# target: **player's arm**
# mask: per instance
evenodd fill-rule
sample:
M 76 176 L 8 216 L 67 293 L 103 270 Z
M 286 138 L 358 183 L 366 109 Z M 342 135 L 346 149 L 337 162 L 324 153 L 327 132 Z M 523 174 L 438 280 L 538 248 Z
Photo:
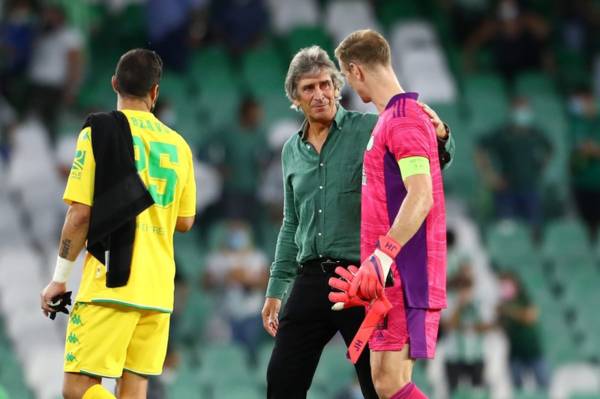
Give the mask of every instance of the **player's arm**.
M 73 202 L 68 208 L 61 234 L 59 249 L 56 266 L 52 280 L 44 290 L 41 295 L 41 304 L 45 315 L 52 311 L 49 304 L 54 297 L 66 292 L 66 284 L 75 261 L 81 251 L 84 247 L 88 232 L 91 212 L 91 207 L 84 204 Z
M 427 216 L 433 204 L 432 183 L 428 168 L 429 162 L 426 158 L 418 157 L 414 158 L 424 166 L 427 166 L 427 173 L 421 173 L 409 176 L 403 180 L 407 190 L 407 194 L 394 221 L 389 231 L 388 235 L 392 238 L 399 244 L 403 246 L 410 240 L 420 227 Z
M 417 231 L 427 216 L 433 204 L 432 183 L 431 178 L 429 156 L 432 152 L 430 146 L 429 139 L 421 122 L 416 120 L 402 119 L 389 126 L 385 138 L 387 149 L 393 153 L 398 165 L 407 193 L 387 235 L 379 237 L 375 251 L 364 260 L 350 287 L 349 296 L 357 295 L 363 299 L 372 300 L 383 295 L 383 286 L 393 262 L 404 244 L 410 240 Z
M 187 153 L 188 166 L 188 170 L 186 182 L 180 200 L 178 216 L 176 221 L 175 230 L 182 233 L 188 232 L 193 226 L 195 220 L 196 206 L 196 186 L 193 156 L 190 148 L 186 142 L 184 148 Z
M 179 216 L 177 219 L 175 227 L 176 231 L 184 233 L 190 230 L 194 224 L 195 216 Z

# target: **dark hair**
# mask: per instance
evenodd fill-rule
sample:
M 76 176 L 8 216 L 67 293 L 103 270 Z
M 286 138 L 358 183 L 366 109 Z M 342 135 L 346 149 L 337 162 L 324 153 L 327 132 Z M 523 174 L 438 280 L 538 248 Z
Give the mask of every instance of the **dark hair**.
M 150 91 L 153 86 L 159 83 L 162 73 L 162 61 L 159 55 L 151 50 L 137 48 L 130 50 L 121 56 L 117 64 L 115 73 L 117 90 L 121 95 L 137 97 L 145 97 Z

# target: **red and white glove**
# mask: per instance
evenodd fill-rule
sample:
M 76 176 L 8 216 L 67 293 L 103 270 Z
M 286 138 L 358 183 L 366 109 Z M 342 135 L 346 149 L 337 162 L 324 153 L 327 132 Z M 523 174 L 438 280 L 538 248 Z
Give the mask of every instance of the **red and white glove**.
M 376 250 L 365 260 L 352 280 L 348 293 L 349 297 L 357 296 L 360 298 L 369 302 L 381 295 L 391 266 L 401 249 L 401 245 L 388 236 L 381 236 L 378 241 Z
M 351 284 L 358 270 L 357 266 L 351 265 L 346 269 L 340 266 L 336 268 L 335 273 L 340 277 L 331 277 L 328 282 L 330 287 L 340 291 L 333 291 L 329 293 L 328 297 L 330 301 L 334 303 L 332 307 L 333 310 L 340 310 L 358 306 L 368 306 L 369 302 L 363 300 L 356 295 L 350 296 L 348 292 Z

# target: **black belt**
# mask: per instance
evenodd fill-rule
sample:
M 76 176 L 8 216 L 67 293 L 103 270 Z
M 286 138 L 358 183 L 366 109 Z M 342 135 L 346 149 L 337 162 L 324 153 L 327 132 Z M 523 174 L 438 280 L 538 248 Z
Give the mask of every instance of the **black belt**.
M 360 262 L 325 258 L 327 259 L 317 259 L 309 260 L 305 262 L 299 266 L 299 274 L 334 274 L 335 269 L 339 266 L 358 265 L 360 264 Z

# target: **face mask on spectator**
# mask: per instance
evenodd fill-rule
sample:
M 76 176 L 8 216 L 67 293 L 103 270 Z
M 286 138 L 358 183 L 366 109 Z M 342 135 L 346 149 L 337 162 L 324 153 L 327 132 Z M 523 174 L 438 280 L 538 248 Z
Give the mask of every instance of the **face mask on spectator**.
M 512 113 L 512 121 L 515 126 L 523 128 L 530 127 L 533 123 L 533 113 L 529 107 L 519 107 L 514 109 Z
M 228 247 L 232 250 L 236 251 L 241 250 L 247 248 L 250 242 L 250 238 L 248 233 L 243 230 L 235 230 L 229 233 L 228 240 Z
M 500 295 L 502 300 L 506 301 L 511 300 L 515 298 L 517 293 L 517 288 L 514 282 L 509 280 L 505 280 L 500 283 Z
M 581 116 L 584 112 L 584 106 L 583 102 L 581 98 L 577 96 L 573 96 L 569 101 L 569 109 L 572 114 L 577 116 Z
M 519 10 L 517 5 L 509 1 L 505 1 L 499 5 L 498 14 L 499 19 L 506 22 L 515 20 L 519 14 Z

